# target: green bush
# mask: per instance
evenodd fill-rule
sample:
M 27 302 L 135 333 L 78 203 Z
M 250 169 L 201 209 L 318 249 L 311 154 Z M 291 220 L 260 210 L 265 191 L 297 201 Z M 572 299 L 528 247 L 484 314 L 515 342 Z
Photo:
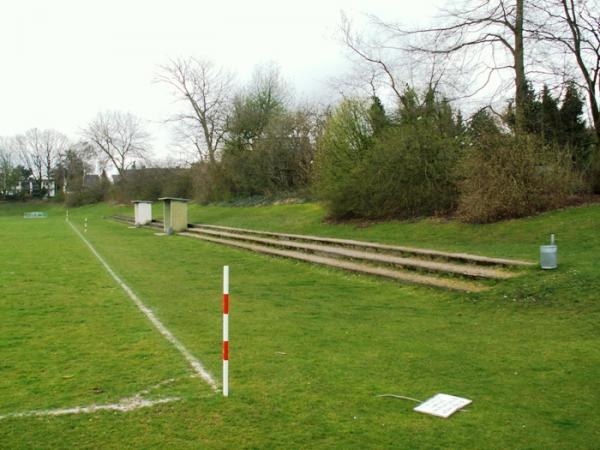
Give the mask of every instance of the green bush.
M 408 218 L 448 212 L 456 206 L 457 192 L 455 180 L 455 166 L 460 156 L 461 140 L 455 130 L 450 110 L 445 108 L 445 104 L 432 101 L 421 106 L 416 105 L 416 96 L 414 107 L 401 109 L 399 121 L 387 123 L 374 134 L 368 108 L 361 102 L 347 100 L 337 109 L 328 122 L 318 146 L 315 189 L 318 195 L 326 202 L 330 216 L 336 219 L 344 219 L 356 217 L 369 218 L 383 218 L 387 217 Z
M 319 140 L 315 160 L 315 174 L 314 187 L 316 195 L 326 202 L 330 215 L 335 218 L 347 218 L 360 215 L 361 205 L 365 202 L 362 182 L 363 168 L 362 163 L 372 144 L 372 129 L 369 117 L 369 110 L 365 104 L 357 100 L 345 100 L 336 110 L 328 120 L 323 134 Z
M 277 115 L 271 114 L 268 121 L 262 124 L 260 129 L 254 130 L 235 129 L 227 136 L 220 160 L 204 168 L 205 180 L 196 179 L 197 192 L 203 197 L 212 197 L 220 192 L 213 192 L 208 182 L 209 178 L 218 178 L 226 188 L 219 191 L 223 194 L 216 200 L 227 200 L 226 192 L 236 197 L 264 196 L 271 197 L 286 192 L 294 192 L 306 189 L 310 180 L 311 164 L 314 155 L 314 138 L 317 131 L 317 127 L 308 112 L 301 111 L 293 112 L 284 112 L 280 111 Z
M 91 188 L 85 188 L 77 191 L 69 192 L 65 194 L 65 205 L 68 207 L 78 207 L 84 205 L 97 203 L 105 200 L 105 192 L 98 188 L 93 187 Z
M 139 169 L 132 169 L 124 172 L 112 190 L 112 199 L 121 202 L 127 202 L 133 200 L 155 200 L 164 196 L 190 198 L 192 195 L 192 176 L 191 169 L 187 168 L 141 168 Z
M 69 190 L 64 196 L 64 202 L 67 207 L 76 207 L 88 204 L 98 203 L 107 199 L 110 193 L 112 187 L 104 171 L 103 172 L 99 180 L 100 181 L 90 186 L 83 186 L 83 177 L 78 179 L 72 178 L 73 183 L 69 185 Z
M 220 201 L 225 201 L 231 199 L 232 195 L 226 175 L 220 162 L 199 162 L 192 165 L 191 171 L 193 190 L 193 195 L 194 199 L 201 203 L 205 204 Z
M 457 215 L 464 221 L 476 223 L 484 223 L 525 216 L 564 205 L 582 186 L 580 178 L 574 170 L 570 152 L 555 145 L 544 144 L 541 138 L 531 135 L 506 135 L 497 133 L 480 136 L 465 155 L 459 169 L 462 179 L 459 184 L 460 194 Z
M 360 183 L 366 194 L 360 212 L 361 216 L 374 218 L 383 217 L 409 218 L 447 213 L 455 208 L 457 200 L 457 188 L 455 178 L 455 167 L 461 153 L 461 144 L 459 139 L 436 131 L 429 122 L 419 122 L 390 128 L 377 138 L 368 158 L 364 159 Z
M 600 194 L 600 143 L 595 143 L 592 147 L 590 154 L 589 162 L 588 166 L 584 172 L 584 178 L 591 191 L 595 194 Z
M 186 168 L 187 169 L 176 169 L 166 170 L 164 176 L 162 185 L 161 196 L 184 198 L 190 198 L 193 194 L 192 177 L 191 170 Z

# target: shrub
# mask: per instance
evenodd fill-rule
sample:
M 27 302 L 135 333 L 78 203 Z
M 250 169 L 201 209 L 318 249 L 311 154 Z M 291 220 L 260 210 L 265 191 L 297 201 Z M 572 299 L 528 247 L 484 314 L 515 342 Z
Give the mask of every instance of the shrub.
M 106 200 L 111 189 L 111 185 L 104 171 L 103 171 L 99 181 L 91 186 L 83 186 L 83 178 L 77 179 L 72 179 L 73 181 L 68 192 L 64 196 L 65 205 L 69 207 L 76 207 L 88 204 L 92 204 Z
M 105 198 L 105 192 L 97 188 L 94 187 L 90 188 L 84 188 L 78 191 L 68 192 L 65 196 L 65 205 L 68 207 L 76 207 L 84 205 L 97 203 L 103 201 Z
M 432 124 L 425 121 L 388 128 L 376 141 L 369 157 L 364 159 L 361 181 L 361 188 L 367 194 L 363 196 L 364 201 L 361 205 L 360 215 L 373 218 L 386 217 L 408 218 L 446 213 L 454 209 L 457 201 L 457 188 L 455 178 L 455 167 L 461 152 L 461 144 L 459 139 L 436 131 Z
M 593 147 L 590 156 L 589 160 L 589 164 L 587 168 L 584 173 L 584 177 L 591 191 L 595 194 L 600 194 L 600 142 Z
M 459 169 L 462 179 L 459 185 L 460 193 L 457 215 L 464 221 L 478 223 L 486 223 L 504 219 L 520 217 L 564 205 L 570 196 L 581 188 L 581 181 L 573 169 L 572 156 L 568 151 L 555 145 L 544 144 L 541 138 L 530 135 L 513 136 L 495 133 L 480 136 L 465 155 Z
M 261 124 L 260 129 L 235 129 L 228 135 L 221 153 L 221 160 L 204 167 L 203 172 L 207 180 L 196 180 L 202 191 L 206 192 L 205 188 L 211 188 L 206 184 L 208 179 L 217 177 L 228 188 L 223 193 L 228 192 L 236 197 L 265 196 L 276 196 L 285 192 L 294 192 L 306 189 L 309 182 L 314 149 L 314 139 L 318 129 L 309 111 L 287 112 L 279 111 L 277 115 L 271 114 L 267 122 Z M 226 200 L 225 194 L 216 200 Z M 219 193 L 214 191 L 211 196 Z
M 192 177 L 191 170 L 186 168 L 187 169 L 169 169 L 165 171 L 162 185 L 161 196 L 184 198 L 190 198 L 193 194 Z
M 330 215 L 335 218 L 346 218 L 358 215 L 360 210 L 360 204 L 364 202 L 362 188 L 359 182 L 362 178 L 362 161 L 365 157 L 372 143 L 372 129 L 369 118 L 369 110 L 365 104 L 356 100 L 345 100 L 336 110 L 328 120 L 323 133 L 318 143 L 315 161 L 316 170 L 314 188 L 318 196 L 326 202 Z
M 112 193 L 112 198 L 119 202 L 127 202 L 133 200 L 155 200 L 160 197 L 168 196 L 189 198 L 192 194 L 192 181 L 191 169 L 185 168 L 143 168 L 128 170 L 124 172 L 115 186 Z
M 194 199 L 203 204 L 219 201 L 229 200 L 232 196 L 229 186 L 222 167 L 222 164 L 218 162 L 199 162 L 192 165 L 191 173 L 193 189 L 193 195 Z
M 374 132 L 370 111 L 362 103 L 355 101 L 345 101 L 336 111 L 327 124 L 318 148 L 315 187 L 318 194 L 326 202 L 330 216 L 336 219 L 359 217 L 368 218 L 382 218 L 386 217 L 409 218 L 447 212 L 455 207 L 457 195 L 455 176 L 455 167 L 460 155 L 461 143 L 450 110 L 444 102 L 437 102 L 432 98 L 421 106 L 416 105 L 416 94 L 412 95 L 415 105 L 404 106 L 397 121 L 385 123 Z

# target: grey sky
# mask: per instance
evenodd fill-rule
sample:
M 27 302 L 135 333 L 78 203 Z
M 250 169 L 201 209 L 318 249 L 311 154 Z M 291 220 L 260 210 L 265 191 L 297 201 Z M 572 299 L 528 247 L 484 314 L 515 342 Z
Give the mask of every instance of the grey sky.
M 100 110 L 115 109 L 131 112 L 149 121 L 149 129 L 155 137 L 155 153 L 163 158 L 167 153 L 168 134 L 159 122 L 177 109 L 167 87 L 152 82 L 157 66 L 176 56 L 195 56 L 208 58 L 235 71 L 240 81 L 244 80 L 258 63 L 272 61 L 279 64 L 285 77 L 295 88 L 298 97 L 311 98 L 327 96 L 329 79 L 348 70 L 348 64 L 334 38 L 342 9 L 358 20 L 363 12 L 374 13 L 389 20 L 401 20 L 407 23 L 423 22 L 434 14 L 434 0 L 408 1 L 373 0 L 235 1 L 210 2 L 197 0 L 142 1 L 124 0 L 85 1 L 81 0 L 4 0 L 0 14 L 0 53 L 3 59 L 0 74 L 0 135 L 14 135 L 33 127 L 54 128 L 76 139 L 79 130 Z

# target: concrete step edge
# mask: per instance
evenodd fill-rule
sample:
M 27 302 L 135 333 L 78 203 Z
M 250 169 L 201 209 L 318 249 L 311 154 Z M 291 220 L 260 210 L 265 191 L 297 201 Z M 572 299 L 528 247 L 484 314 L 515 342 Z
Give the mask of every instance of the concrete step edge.
M 260 245 L 243 243 L 238 241 L 223 239 L 195 233 L 186 232 L 182 232 L 177 234 L 179 235 L 211 242 L 249 250 L 259 253 L 289 258 L 343 269 L 355 272 L 362 273 L 390 278 L 400 281 L 410 283 L 465 292 L 479 292 L 487 289 L 487 287 L 466 281 L 446 279 L 436 277 L 417 274 L 413 272 L 408 272 L 378 267 L 367 266 L 351 262 L 293 251 L 282 250 Z
M 241 228 L 221 226 L 205 224 L 190 224 L 193 229 L 200 229 L 204 228 L 238 232 L 250 234 L 262 235 L 292 239 L 329 243 L 341 245 L 361 247 L 387 251 L 393 251 L 431 257 L 435 257 L 447 259 L 455 259 L 480 264 L 487 264 L 507 266 L 517 266 L 526 267 L 536 265 L 532 262 L 523 260 L 491 257 L 466 253 L 447 252 L 429 249 L 413 247 L 382 244 L 374 242 L 306 235 L 271 232 Z
M 514 277 L 515 273 L 494 269 L 483 268 L 479 266 L 472 266 L 438 262 L 411 258 L 405 258 L 370 252 L 353 250 L 327 245 L 316 245 L 297 242 L 268 239 L 247 235 L 206 229 L 192 228 L 187 232 L 198 233 L 203 233 L 223 238 L 254 242 L 270 246 L 290 248 L 319 253 L 324 253 L 338 257 L 363 260 L 378 263 L 389 264 L 416 269 L 421 269 L 433 272 L 439 272 L 476 278 L 499 279 L 506 279 Z

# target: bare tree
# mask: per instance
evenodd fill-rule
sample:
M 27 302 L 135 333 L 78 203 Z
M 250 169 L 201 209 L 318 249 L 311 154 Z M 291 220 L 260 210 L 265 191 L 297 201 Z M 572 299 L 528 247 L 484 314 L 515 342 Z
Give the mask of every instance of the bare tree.
M 137 160 L 145 160 L 150 154 L 149 134 L 146 130 L 141 119 L 131 114 L 118 111 L 100 112 L 82 132 L 83 136 L 88 142 L 93 153 L 104 164 L 111 163 L 121 176 Z
M 225 137 L 228 147 L 240 150 L 252 150 L 257 142 L 262 138 L 266 128 L 271 121 L 277 117 L 286 114 L 292 101 L 292 90 L 282 76 L 278 65 L 273 62 L 257 66 L 248 85 L 236 95 L 233 101 L 232 109 L 227 121 L 227 133 Z
M 176 115 L 169 119 L 178 123 L 178 135 L 192 144 L 201 160 L 207 159 L 213 163 L 225 133 L 225 125 L 228 112 L 231 106 L 233 92 L 233 75 L 222 68 L 216 67 L 211 61 L 192 58 L 171 60 L 167 65 L 160 66 L 160 74 L 155 78 L 159 82 L 166 83 L 173 88 L 178 100 L 187 104 L 187 111 Z
M 55 130 L 45 130 L 41 132 L 41 148 L 45 174 L 48 179 L 51 178 L 52 173 L 61 156 L 69 147 L 69 140 L 65 135 Z
M 341 79 L 334 80 L 337 87 L 343 86 L 357 89 L 370 96 L 376 96 L 381 89 L 388 89 L 397 102 L 402 102 L 407 84 L 420 88 L 432 88 L 436 90 L 441 87 L 442 79 L 446 72 L 449 62 L 448 55 L 420 53 L 399 46 L 405 42 L 397 43 L 398 33 L 392 32 L 381 33 L 383 26 L 376 18 L 372 17 L 372 21 L 375 25 L 377 33 L 373 35 L 355 30 L 352 21 L 343 13 L 340 28 L 342 44 L 350 50 L 351 54 L 358 57 L 358 63 L 353 68 L 354 73 Z M 443 86 L 448 90 L 449 86 Z
M 0 136 L 0 195 L 5 197 L 12 188 L 13 188 L 16 181 L 14 175 L 14 139 L 12 138 Z
M 485 74 L 483 83 L 469 91 L 471 95 L 485 88 L 494 74 L 508 70 L 513 71 L 513 78 L 517 123 L 521 124 L 523 117 L 523 109 L 527 87 L 525 68 L 524 41 L 524 0 L 463 0 L 459 2 L 452 2 L 448 9 L 443 10 L 439 18 L 440 25 L 421 28 L 406 28 L 400 24 L 384 21 L 372 15 L 371 20 L 381 36 L 378 50 L 400 51 L 406 54 L 443 57 L 433 61 L 439 67 L 431 72 L 431 83 L 434 88 L 450 68 L 461 69 L 463 74 Z M 384 60 L 364 50 L 355 39 L 348 39 L 349 33 L 345 33 L 346 45 L 362 58 L 380 66 L 390 81 L 391 88 L 398 95 L 398 87 L 392 78 L 392 72 Z
M 41 188 L 43 177 L 44 179 L 44 155 L 41 137 L 41 132 L 36 128 L 28 130 L 25 134 L 15 136 L 16 144 L 18 150 L 19 156 L 23 164 L 31 173 L 36 184 Z
M 50 179 L 54 168 L 58 162 L 62 153 L 68 148 L 69 142 L 67 137 L 58 131 L 50 129 L 44 130 L 35 128 L 28 130 L 24 135 L 18 135 L 15 139 L 20 156 L 23 163 L 32 173 L 36 183 L 41 189 L 43 178 Z
M 557 46 L 565 52 L 580 74 L 581 86 L 586 92 L 592 119 L 598 141 L 600 144 L 600 5 L 598 1 L 590 0 L 545 0 L 535 6 L 536 14 L 526 23 L 532 37 L 552 47 Z

